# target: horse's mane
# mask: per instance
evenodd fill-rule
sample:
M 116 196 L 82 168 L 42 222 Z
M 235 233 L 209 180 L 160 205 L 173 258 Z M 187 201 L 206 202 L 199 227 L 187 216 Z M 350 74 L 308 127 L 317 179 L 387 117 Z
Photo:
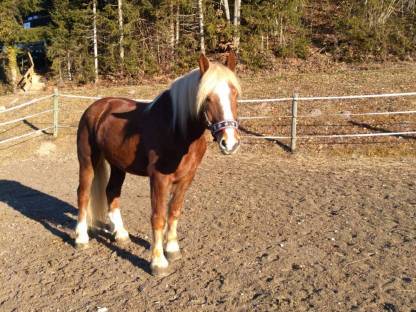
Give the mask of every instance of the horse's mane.
M 200 112 L 207 97 L 215 88 L 218 84 L 224 81 L 234 86 L 239 94 L 241 94 L 241 88 L 235 73 L 225 66 L 217 63 L 210 63 L 208 70 L 204 74 L 201 80 L 200 70 L 196 69 L 176 79 L 171 85 L 169 89 L 173 111 L 173 124 L 174 130 L 177 126 L 184 133 L 186 132 L 187 122 L 191 118 L 195 118 Z

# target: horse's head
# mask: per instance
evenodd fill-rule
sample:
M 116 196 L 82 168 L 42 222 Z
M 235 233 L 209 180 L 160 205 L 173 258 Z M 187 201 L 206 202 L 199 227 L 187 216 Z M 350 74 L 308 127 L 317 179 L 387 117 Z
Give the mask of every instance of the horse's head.
M 236 65 L 236 57 L 234 53 L 230 51 L 225 66 L 221 64 L 210 63 L 206 56 L 202 54 L 199 59 L 199 67 L 201 75 L 200 88 L 198 93 L 199 101 L 204 101 L 202 110 L 206 123 L 214 138 L 217 142 L 222 153 L 228 155 L 235 153 L 238 149 L 240 145 L 240 138 L 238 129 L 237 114 L 237 99 L 241 91 L 239 83 L 234 72 Z

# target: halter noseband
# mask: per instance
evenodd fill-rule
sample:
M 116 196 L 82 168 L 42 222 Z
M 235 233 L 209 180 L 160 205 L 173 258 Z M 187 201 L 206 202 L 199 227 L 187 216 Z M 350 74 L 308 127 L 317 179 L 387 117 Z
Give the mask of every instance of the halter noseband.
M 215 140 L 216 140 L 216 134 L 221 131 L 228 128 L 238 129 L 239 124 L 238 123 L 236 120 L 225 120 L 215 123 L 214 124 L 210 122 L 207 116 L 206 112 L 204 112 L 207 123 L 207 126 Z

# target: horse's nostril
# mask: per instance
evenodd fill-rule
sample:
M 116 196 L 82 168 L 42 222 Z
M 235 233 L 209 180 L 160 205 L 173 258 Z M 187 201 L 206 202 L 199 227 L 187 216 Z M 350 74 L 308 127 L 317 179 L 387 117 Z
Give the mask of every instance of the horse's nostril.
M 221 147 L 225 149 L 226 147 L 226 141 L 223 139 L 221 139 L 220 144 Z

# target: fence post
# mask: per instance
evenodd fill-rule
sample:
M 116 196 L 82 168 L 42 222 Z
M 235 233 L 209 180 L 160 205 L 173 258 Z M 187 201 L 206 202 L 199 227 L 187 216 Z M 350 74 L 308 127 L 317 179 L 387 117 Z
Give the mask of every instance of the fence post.
M 296 143 L 297 135 L 296 131 L 297 121 L 297 107 L 298 97 L 298 93 L 294 93 L 292 100 L 292 109 L 291 128 L 291 146 L 290 144 L 291 151 L 293 154 L 296 150 Z
M 59 93 L 57 88 L 54 88 L 53 99 L 53 136 L 56 137 L 58 136 L 59 120 Z

